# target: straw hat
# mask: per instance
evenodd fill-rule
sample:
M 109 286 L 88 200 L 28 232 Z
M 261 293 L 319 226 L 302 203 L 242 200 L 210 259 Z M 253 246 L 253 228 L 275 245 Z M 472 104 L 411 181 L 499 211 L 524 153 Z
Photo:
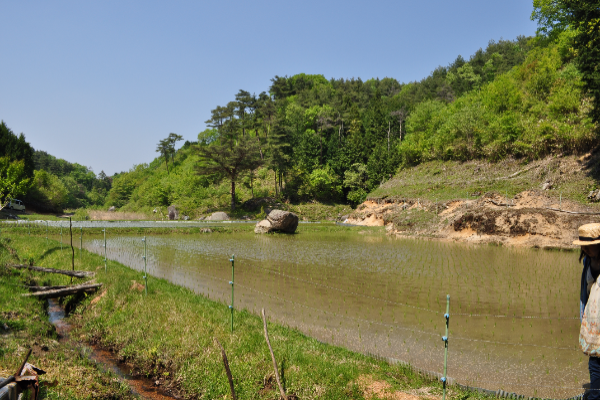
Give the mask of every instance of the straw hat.
M 580 245 L 585 246 L 589 245 L 600 244 L 600 223 L 591 223 L 589 224 L 583 225 L 578 228 L 579 238 L 572 243 L 575 245 Z

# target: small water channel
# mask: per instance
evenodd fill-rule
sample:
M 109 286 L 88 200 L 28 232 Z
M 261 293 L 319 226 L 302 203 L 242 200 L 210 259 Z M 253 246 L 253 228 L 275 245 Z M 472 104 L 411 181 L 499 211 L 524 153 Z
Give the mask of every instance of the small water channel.
M 140 398 L 154 400 L 171 400 L 175 397 L 170 396 L 157 387 L 152 380 L 135 373 L 127 364 L 121 363 L 115 355 L 109 351 L 93 345 L 77 343 L 78 349 L 81 353 L 93 361 L 102 369 L 111 371 L 130 386 L 132 393 Z M 65 316 L 65 309 L 60 305 L 56 299 L 48 299 L 48 309 L 49 321 L 54 325 L 59 336 L 59 340 L 64 342 L 69 340 L 69 334 L 71 330 L 71 326 L 64 320 Z
M 264 306 L 272 317 L 320 340 L 361 352 L 403 361 L 425 370 L 441 372 L 443 365 L 443 343 L 441 339 L 445 328 L 446 294 L 451 295 L 448 375 L 460 383 L 492 390 L 504 390 L 526 395 L 557 398 L 574 396 L 582 392 L 581 386 L 588 381 L 587 360 L 577 348 L 579 331 L 578 298 L 580 267 L 575 253 L 469 245 L 429 241 L 399 239 L 361 231 L 304 233 L 291 236 L 275 235 L 261 236 L 249 232 L 187 235 L 148 236 L 148 271 L 151 276 L 163 278 L 225 304 L 230 302 L 231 255 L 235 253 L 235 308 L 258 312 Z M 138 270 L 143 268 L 143 242 L 138 235 L 108 235 L 108 257 Z M 103 255 L 103 239 L 86 238 L 84 244 L 87 249 Z

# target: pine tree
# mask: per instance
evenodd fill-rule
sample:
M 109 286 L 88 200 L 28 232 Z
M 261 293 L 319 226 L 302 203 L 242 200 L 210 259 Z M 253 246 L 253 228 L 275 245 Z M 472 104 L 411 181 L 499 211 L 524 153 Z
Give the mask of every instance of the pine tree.
M 197 146 L 197 150 L 202 162 L 196 168 L 197 173 L 201 175 L 220 175 L 225 177 L 231 181 L 231 211 L 235 210 L 235 197 L 236 183 L 245 173 L 258 167 L 260 164 L 257 139 L 245 136 L 236 140 L 232 138 L 221 138 L 221 140 L 210 145 Z
M 162 157 L 164 157 L 168 175 L 169 173 L 168 162 L 168 158 L 171 151 L 170 148 L 170 142 L 168 138 L 159 141 L 158 146 L 157 144 L 156 152 L 160 153 Z

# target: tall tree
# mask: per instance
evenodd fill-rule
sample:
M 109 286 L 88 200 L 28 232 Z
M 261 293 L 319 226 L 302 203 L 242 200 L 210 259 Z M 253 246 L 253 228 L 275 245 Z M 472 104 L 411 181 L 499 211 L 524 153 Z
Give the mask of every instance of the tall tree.
M 533 0 L 533 10 L 530 19 L 538 22 L 537 34 L 545 35 L 554 39 L 562 32 L 567 29 L 569 24 L 568 17 L 568 12 L 563 1 L 561 0 Z
M 237 105 L 236 113 L 238 117 L 242 131 L 242 136 L 246 136 L 246 129 L 249 128 L 255 101 L 255 97 L 248 92 L 244 90 L 240 90 L 235 96 L 236 101 Z
M 555 39 L 564 31 L 571 30 L 574 34 L 572 45 L 574 50 L 577 67 L 581 73 L 585 88 L 594 98 L 594 107 L 590 114 L 594 122 L 600 122 L 600 70 L 598 66 L 600 62 L 600 0 L 534 0 L 534 9 L 531 16 L 531 20 L 538 20 L 538 33 L 542 33 L 551 39 Z
M 0 210 L 4 208 L 11 199 L 26 193 L 29 188 L 31 183 L 31 179 L 27 177 L 27 174 L 25 170 L 25 162 L 22 160 L 12 161 L 7 157 L 0 157 Z
M 171 156 L 172 164 L 174 161 L 174 156 L 176 152 L 175 147 L 177 142 L 183 140 L 182 136 L 175 133 L 170 133 L 167 139 L 169 144 L 169 149 Z
M 275 185 L 276 193 L 282 193 L 283 189 L 283 178 L 290 165 L 291 158 L 289 141 L 285 126 L 281 123 L 276 123 L 272 133 L 268 139 L 267 165 L 274 171 L 275 177 Z
M 171 150 L 170 149 L 170 142 L 168 138 L 159 141 L 158 146 L 157 144 L 156 152 L 160 153 L 162 157 L 164 157 L 168 174 L 169 174 L 168 161 Z
M 406 108 L 402 107 L 401 109 L 393 111 L 389 114 L 393 117 L 396 117 L 398 121 L 399 127 L 399 140 L 402 141 L 403 137 L 403 128 L 405 120 L 408 114 Z
M 563 0 L 562 2 L 567 12 L 567 20 L 569 24 L 576 33 L 574 40 L 573 46 L 576 52 L 576 61 L 578 68 L 582 74 L 582 79 L 587 90 L 594 98 L 594 108 L 590 113 L 594 122 L 600 123 L 600 15 L 600 0 Z
M 27 177 L 31 178 L 33 177 L 35 165 L 34 160 L 34 150 L 30 144 L 26 142 L 24 134 L 17 135 L 6 125 L 4 121 L 0 121 L 0 157 L 7 157 L 12 161 L 19 160 L 23 160 L 24 164 L 24 170 Z
M 230 180 L 231 184 L 231 211 L 235 210 L 235 199 L 236 183 L 246 172 L 255 168 L 260 164 L 259 160 L 258 143 L 255 138 L 245 136 L 235 140 L 232 138 L 222 138 L 221 140 L 210 145 L 201 145 L 197 147 L 198 156 L 200 156 L 201 162 L 196 168 L 198 174 L 203 175 L 218 175 L 223 176 Z

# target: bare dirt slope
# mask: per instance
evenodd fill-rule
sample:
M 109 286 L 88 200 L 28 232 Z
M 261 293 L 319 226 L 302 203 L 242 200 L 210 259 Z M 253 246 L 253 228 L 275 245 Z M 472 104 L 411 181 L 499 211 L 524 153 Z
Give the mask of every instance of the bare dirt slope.
M 581 204 L 571 201 L 559 201 L 538 190 L 521 192 L 512 199 L 493 193 L 488 193 L 475 200 L 455 200 L 438 203 L 414 199 L 402 199 L 394 198 L 366 201 L 348 218 L 347 223 L 370 226 L 385 226 L 389 234 L 426 237 L 475 243 L 495 243 L 508 245 L 545 248 L 575 248 L 571 242 L 576 239 L 578 225 L 600 221 L 600 213 Z
M 576 238 L 578 225 L 600 221 L 600 209 L 597 203 L 587 197 L 599 187 L 598 180 L 600 173 L 600 151 L 596 150 L 582 156 L 551 157 L 526 164 L 508 160 L 498 165 L 481 161 L 462 163 L 450 162 L 446 163 L 436 162 L 401 171 L 396 177 L 384 183 L 346 219 L 347 223 L 370 226 L 385 226 L 389 234 L 408 236 L 426 237 L 475 243 L 494 243 L 517 246 L 548 248 L 576 248 L 571 243 Z

